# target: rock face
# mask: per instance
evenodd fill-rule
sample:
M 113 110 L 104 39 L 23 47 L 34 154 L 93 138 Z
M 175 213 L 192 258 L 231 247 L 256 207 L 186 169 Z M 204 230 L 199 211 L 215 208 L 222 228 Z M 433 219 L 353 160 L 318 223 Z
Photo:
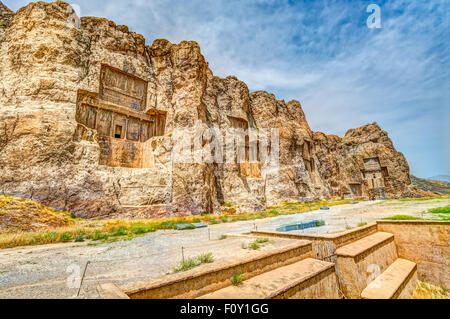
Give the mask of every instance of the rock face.
M 298 101 L 285 102 L 266 92 L 250 92 L 245 84 L 234 77 L 220 78 L 213 75 L 196 42 L 184 41 L 177 45 L 159 38 L 149 47 L 142 36 L 103 18 L 83 18 L 79 21 L 68 4 L 58 1 L 49 4 L 42 2 L 31 3 L 14 13 L 0 4 L 0 192 L 31 199 L 88 218 L 119 217 L 150 217 L 221 212 L 223 203 L 232 203 L 238 211 L 260 210 L 283 201 L 297 201 L 336 197 L 409 196 L 420 194 L 410 183 L 408 163 L 402 154 L 396 151 L 386 132 L 375 123 L 351 130 L 342 138 L 311 131 Z M 232 128 L 262 132 L 267 129 L 266 138 L 255 142 L 244 136 L 244 147 L 225 148 L 234 156 L 243 155 L 243 163 L 204 159 L 201 154 L 221 155 L 210 132 L 226 136 Z M 179 160 L 177 147 L 186 136 L 192 137 L 187 156 L 191 160 Z M 252 160 L 248 153 L 264 150 L 277 161 L 276 168 L 258 156 Z

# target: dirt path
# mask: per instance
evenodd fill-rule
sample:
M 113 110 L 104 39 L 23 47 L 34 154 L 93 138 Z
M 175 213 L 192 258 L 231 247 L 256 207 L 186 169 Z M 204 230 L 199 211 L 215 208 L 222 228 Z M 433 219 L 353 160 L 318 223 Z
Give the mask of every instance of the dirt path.
M 368 222 L 398 214 L 422 217 L 430 217 L 425 213 L 428 209 L 450 205 L 450 199 L 406 202 L 394 201 L 362 202 L 354 205 L 350 204 L 332 207 L 329 211 L 316 211 L 293 215 L 250 221 L 213 225 L 208 228 L 184 231 L 160 231 L 126 241 L 93 245 L 85 243 L 75 244 L 58 244 L 0 250 L 0 298 L 100 298 L 96 289 L 97 284 L 103 282 L 112 282 L 123 284 L 164 276 L 181 258 L 181 246 L 186 257 L 212 251 L 216 260 L 232 257 L 237 253 L 252 253 L 242 249 L 242 239 L 234 239 L 218 240 L 222 234 L 246 232 L 256 228 L 260 230 L 273 230 L 283 224 L 298 221 L 321 219 L 327 222 L 325 226 L 305 230 L 304 233 L 331 233 L 345 230 L 347 225 L 355 228 L 359 222 Z M 83 274 L 87 262 L 85 277 L 79 297 L 76 288 L 70 288 L 71 280 Z M 270 249 L 271 245 L 277 245 L 281 243 L 274 242 L 262 249 Z

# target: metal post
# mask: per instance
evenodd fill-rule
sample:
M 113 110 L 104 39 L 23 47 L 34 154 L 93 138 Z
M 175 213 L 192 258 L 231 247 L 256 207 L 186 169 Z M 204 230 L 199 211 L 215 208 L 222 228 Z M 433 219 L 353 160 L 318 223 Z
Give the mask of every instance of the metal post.
M 77 292 L 77 297 L 78 297 L 82 286 L 86 271 L 88 266 L 90 262 L 89 259 L 86 263 L 83 273 L 80 283 L 80 285 Z
M 184 248 L 182 245 L 181 249 L 182 247 L 182 262 L 184 263 L 185 260 L 184 255 Z
M 210 229 L 208 227 L 208 234 L 209 242 L 211 239 Z

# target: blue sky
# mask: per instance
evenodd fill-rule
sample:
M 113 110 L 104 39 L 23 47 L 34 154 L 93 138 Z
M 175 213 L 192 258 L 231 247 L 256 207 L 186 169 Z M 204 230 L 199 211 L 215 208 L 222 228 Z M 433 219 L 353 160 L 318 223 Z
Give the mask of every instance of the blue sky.
M 266 90 L 287 101 L 294 99 L 300 100 L 312 130 L 343 136 L 347 130 L 375 121 L 390 134 L 396 148 L 405 154 L 413 174 L 423 178 L 439 174 L 450 174 L 450 100 L 450 0 L 424 1 L 287 1 L 263 0 L 243 1 L 227 0 L 219 1 L 191 0 L 187 1 L 171 0 L 78 0 L 70 3 L 80 6 L 82 16 L 101 16 L 129 26 L 131 30 L 143 34 L 150 45 L 156 38 L 165 38 L 175 43 L 185 40 L 194 40 L 198 42 L 213 72 L 219 76 L 235 75 L 249 86 L 251 91 Z M 370 15 L 365 9 L 372 3 L 380 5 L 382 29 L 369 29 L 365 22 Z M 7 0 L 3 3 L 15 11 L 30 1 L 23 0 Z

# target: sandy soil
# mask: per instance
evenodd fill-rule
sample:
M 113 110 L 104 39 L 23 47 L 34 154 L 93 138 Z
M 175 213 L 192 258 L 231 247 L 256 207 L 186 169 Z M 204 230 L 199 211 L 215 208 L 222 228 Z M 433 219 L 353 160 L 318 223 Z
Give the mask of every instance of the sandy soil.
M 0 298 L 100 298 L 96 289 L 97 283 L 112 282 L 120 285 L 163 276 L 168 272 L 181 260 L 182 248 L 186 257 L 193 256 L 206 252 L 212 252 L 216 260 L 233 257 L 237 254 L 252 254 L 250 250 L 241 248 L 242 242 L 249 240 L 231 238 L 219 240 L 220 235 L 227 233 L 242 233 L 256 228 L 260 230 L 274 230 L 280 225 L 292 222 L 319 219 L 325 220 L 326 226 L 304 230 L 305 233 L 331 233 L 345 230 L 347 226 L 356 227 L 358 223 L 369 222 L 399 214 L 430 218 L 431 214 L 425 213 L 428 209 L 450 205 L 450 199 L 439 199 L 437 200 L 405 202 L 387 201 L 363 202 L 332 207 L 329 211 L 318 211 L 258 220 L 214 225 L 208 228 L 184 231 L 160 231 L 126 241 L 93 245 L 86 243 L 57 244 L 0 250 Z M 78 288 L 70 288 L 72 281 L 82 275 L 88 262 L 82 287 L 77 297 Z M 270 249 L 283 244 L 283 240 L 275 239 L 261 249 Z

